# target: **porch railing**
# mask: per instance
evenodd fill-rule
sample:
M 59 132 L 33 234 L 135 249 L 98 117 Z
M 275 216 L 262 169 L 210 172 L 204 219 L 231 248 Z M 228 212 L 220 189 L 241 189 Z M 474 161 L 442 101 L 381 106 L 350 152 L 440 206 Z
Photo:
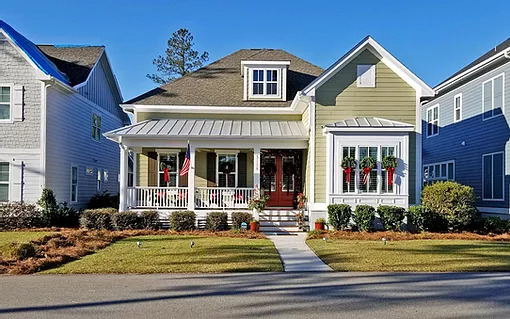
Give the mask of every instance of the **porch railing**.
M 127 192 L 128 207 L 135 208 L 187 208 L 188 204 L 188 187 L 128 187 Z
M 231 208 L 248 208 L 248 202 L 253 196 L 254 188 L 229 188 L 213 187 L 215 188 L 207 187 L 198 187 L 196 195 L 196 209 L 213 208 L 222 208 L 226 209 Z

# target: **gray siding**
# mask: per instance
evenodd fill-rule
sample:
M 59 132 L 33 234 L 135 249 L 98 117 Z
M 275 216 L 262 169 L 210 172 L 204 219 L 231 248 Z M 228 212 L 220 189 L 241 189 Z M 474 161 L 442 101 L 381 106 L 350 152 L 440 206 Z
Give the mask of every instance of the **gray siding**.
M 0 41 L 0 84 L 8 84 L 23 85 L 24 89 L 24 120 L 20 122 L 10 123 L 0 123 L 0 148 L 33 149 L 39 148 L 40 144 L 40 124 L 41 112 L 40 108 L 41 94 L 41 81 L 36 79 L 36 73 L 34 69 L 22 55 L 7 41 Z
M 510 192 L 510 155 L 510 121 L 508 108 L 510 108 L 510 62 L 507 63 L 478 77 L 447 93 L 425 104 L 422 109 L 423 123 L 423 164 L 439 162 L 450 160 L 455 160 L 455 173 L 456 181 L 474 187 L 478 200 L 478 205 L 484 207 L 495 207 L 508 208 Z M 482 200 L 482 154 L 491 153 L 505 150 L 505 177 L 504 202 Z M 487 80 L 502 73 L 505 73 L 504 90 L 504 115 L 482 121 L 482 83 Z M 426 138 L 426 109 L 439 103 L 439 135 L 430 138 Z M 462 92 L 462 121 L 454 123 L 453 104 L 454 96 Z
M 92 112 L 101 116 L 102 123 L 101 127 L 102 133 L 123 126 L 120 119 L 94 104 L 86 101 L 77 94 L 64 93 L 50 86 L 48 92 L 47 158 L 46 181 L 47 186 L 53 189 L 59 201 L 70 201 L 70 177 L 72 165 L 78 165 L 78 202 L 75 206 L 82 206 L 86 204 L 92 195 L 96 194 L 96 187 L 97 169 L 108 170 L 109 180 L 103 183 L 102 191 L 106 190 L 115 195 L 118 191 L 119 157 L 119 146 L 101 136 L 100 142 L 93 140 L 91 136 L 91 130 Z M 93 168 L 93 173 L 89 175 L 85 174 L 87 168 Z
M 86 98 L 113 114 L 118 114 L 119 110 L 120 98 L 114 93 L 113 89 L 115 86 L 115 81 L 109 72 L 104 71 L 109 69 L 108 63 L 104 54 L 103 54 L 98 63 L 90 75 L 88 81 L 85 85 L 78 88 L 78 92 Z

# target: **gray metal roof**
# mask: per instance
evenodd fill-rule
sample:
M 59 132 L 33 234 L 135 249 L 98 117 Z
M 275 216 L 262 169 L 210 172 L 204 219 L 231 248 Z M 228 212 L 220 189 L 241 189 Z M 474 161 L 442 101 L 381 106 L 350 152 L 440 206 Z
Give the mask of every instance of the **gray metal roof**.
M 301 121 L 280 121 L 258 120 L 225 120 L 203 119 L 151 119 L 132 125 L 124 127 L 103 134 L 108 138 L 123 137 L 177 137 L 220 138 L 224 137 L 235 138 L 272 138 L 295 139 L 305 139 L 309 136 Z
M 372 117 L 357 117 L 353 118 L 347 119 L 330 124 L 325 125 L 325 127 L 332 128 L 338 127 L 339 128 L 414 128 L 414 125 L 406 123 L 391 120 L 387 119 Z

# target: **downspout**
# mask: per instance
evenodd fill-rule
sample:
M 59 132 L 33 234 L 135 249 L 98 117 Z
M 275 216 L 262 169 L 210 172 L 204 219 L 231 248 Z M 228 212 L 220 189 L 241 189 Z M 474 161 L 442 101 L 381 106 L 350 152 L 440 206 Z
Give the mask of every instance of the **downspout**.
M 53 84 L 43 82 L 41 86 L 41 124 L 40 122 L 41 128 L 41 160 L 41 185 L 43 189 L 46 188 L 46 140 L 47 134 L 46 130 L 47 126 L 47 89 Z

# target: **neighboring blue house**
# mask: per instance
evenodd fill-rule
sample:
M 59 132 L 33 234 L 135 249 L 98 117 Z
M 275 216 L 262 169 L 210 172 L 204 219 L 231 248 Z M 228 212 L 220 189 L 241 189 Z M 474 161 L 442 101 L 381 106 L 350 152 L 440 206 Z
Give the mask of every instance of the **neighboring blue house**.
M 0 202 L 15 201 L 36 202 L 44 187 L 53 189 L 58 201 L 64 201 L 75 207 L 83 207 L 95 193 L 106 191 L 117 194 L 119 186 L 118 179 L 120 158 L 118 145 L 103 137 L 101 133 L 129 124 L 129 119 L 119 106 L 123 99 L 103 46 L 73 46 L 35 45 L 6 23 L 0 20 Z
M 510 192 L 510 147 L 509 143 L 510 131 L 510 69 L 510 38 L 509 38 L 435 87 L 436 96 L 424 103 L 422 108 L 423 128 L 422 146 L 423 176 L 424 183 L 431 183 L 438 180 L 453 180 L 473 187 L 477 197 L 477 206 L 482 213 L 490 214 L 510 218 L 509 202 Z

